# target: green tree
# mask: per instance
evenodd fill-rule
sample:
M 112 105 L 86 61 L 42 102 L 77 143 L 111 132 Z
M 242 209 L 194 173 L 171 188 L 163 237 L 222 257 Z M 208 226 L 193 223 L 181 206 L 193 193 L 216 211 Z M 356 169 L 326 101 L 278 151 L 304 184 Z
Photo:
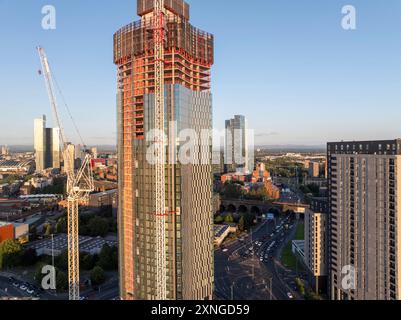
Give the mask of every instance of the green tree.
M 245 221 L 244 216 L 241 216 L 240 221 L 239 219 L 238 227 L 239 231 L 244 231 L 245 229 Z
M 35 264 L 38 260 L 37 254 L 35 249 L 31 248 L 24 250 L 21 255 L 21 265 L 26 266 L 31 266 Z
M 91 236 L 99 236 L 103 237 L 106 236 L 109 230 L 109 224 L 107 219 L 99 217 L 95 217 L 89 221 L 88 225 L 89 231 Z
M 41 262 L 39 262 L 36 267 L 35 272 L 35 279 L 38 285 L 40 285 L 45 274 L 42 274 L 42 271 L 43 267 L 47 265 L 47 263 Z
M 84 254 L 81 259 L 81 266 L 83 270 L 88 270 L 88 271 L 93 269 L 97 261 L 97 260 L 96 256 L 89 254 Z
M 69 251 L 65 250 L 57 257 L 56 256 L 55 262 L 55 266 L 59 269 L 65 271 L 69 270 L 68 269 L 68 252 Z
M 52 225 L 48 223 L 44 225 L 44 235 L 46 236 L 50 236 L 52 234 L 53 230 L 52 226 L 50 226 Z
M 59 292 L 63 292 L 67 290 L 68 288 L 68 279 L 66 273 L 62 271 L 58 270 L 56 272 L 56 290 Z
M 11 240 L 6 240 L 0 243 L 0 269 L 4 268 L 8 268 L 17 266 L 20 262 L 20 256 L 22 249 L 22 247 L 20 243 L 14 240 L 9 239 Z
M 99 255 L 99 259 L 97 263 L 97 265 L 104 269 L 105 270 L 114 270 L 118 268 L 118 248 L 114 246 L 112 247 L 111 247 L 107 244 L 105 244 L 102 249 Z
M 225 222 L 228 223 L 233 223 L 234 221 L 233 216 L 231 214 L 227 214 L 224 219 Z
M 222 216 L 221 215 L 217 215 L 219 216 L 216 216 L 215 221 L 214 219 L 215 224 L 219 224 L 223 222 L 224 220 Z
M 223 192 L 224 198 L 229 199 L 237 199 L 241 197 L 243 193 L 242 190 L 242 186 L 239 184 L 231 182 L 227 182 L 224 186 Z
M 56 228 L 56 233 L 67 233 L 67 219 L 66 217 L 62 217 L 57 221 Z
M 99 285 L 103 283 L 104 283 L 105 279 L 106 279 L 104 270 L 100 267 L 99 266 L 95 266 L 92 270 L 90 274 L 90 277 L 92 285 Z
M 256 217 L 255 213 L 247 213 L 243 216 L 244 218 L 244 225 L 247 230 L 254 225 L 254 221 Z

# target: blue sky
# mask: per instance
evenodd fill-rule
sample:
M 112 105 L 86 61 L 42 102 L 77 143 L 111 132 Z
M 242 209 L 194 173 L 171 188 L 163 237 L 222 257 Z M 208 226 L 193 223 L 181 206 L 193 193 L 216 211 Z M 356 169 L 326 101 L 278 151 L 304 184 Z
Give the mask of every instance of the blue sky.
M 209 0 L 190 0 L 192 24 L 215 35 L 215 64 L 213 69 L 214 125 L 220 129 L 224 126 L 224 120 L 236 114 L 244 114 L 248 119 L 251 127 L 256 130 L 256 142 L 260 144 L 301 144 L 308 145 L 323 144 L 329 140 L 383 139 L 401 137 L 401 1 L 397 0 Z M 116 135 L 115 118 L 116 71 L 112 61 L 112 35 L 121 26 L 136 19 L 136 0 L 0 0 L 0 144 L 32 144 L 33 118 L 46 114 L 51 118 L 50 108 L 42 78 L 37 74 L 40 64 L 35 49 L 38 43 L 45 48 L 60 86 L 87 143 L 92 144 L 114 144 Z M 357 12 L 357 31 L 346 31 L 341 28 L 341 8 L 348 4 L 355 5 Z M 42 6 L 53 4 L 57 11 L 57 30 L 47 32 L 41 28 Z M 75 140 L 68 118 L 64 116 L 67 135 Z

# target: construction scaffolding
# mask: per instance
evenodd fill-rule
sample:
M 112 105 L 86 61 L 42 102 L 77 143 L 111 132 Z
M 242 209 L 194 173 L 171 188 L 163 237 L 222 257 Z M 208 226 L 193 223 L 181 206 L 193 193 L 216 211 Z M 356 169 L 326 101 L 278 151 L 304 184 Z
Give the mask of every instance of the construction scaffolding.
M 165 19 L 166 38 L 164 42 L 164 50 L 173 49 L 180 50 L 197 63 L 210 67 L 214 61 L 213 47 L 214 39 L 213 35 L 194 27 L 187 21 L 175 16 L 166 16 Z M 149 17 L 140 21 L 134 22 L 122 28 L 115 33 L 114 38 L 114 60 L 115 64 L 121 64 L 126 59 L 131 59 L 142 55 L 149 54 L 153 51 L 154 46 L 152 33 L 154 24 L 153 17 Z
M 182 0 L 164 0 L 164 8 L 170 11 L 184 19 L 189 20 L 190 16 L 189 17 L 190 11 L 189 13 L 190 8 L 189 4 Z M 137 3 L 137 15 L 142 16 L 151 12 L 154 10 L 154 0 L 138 0 Z

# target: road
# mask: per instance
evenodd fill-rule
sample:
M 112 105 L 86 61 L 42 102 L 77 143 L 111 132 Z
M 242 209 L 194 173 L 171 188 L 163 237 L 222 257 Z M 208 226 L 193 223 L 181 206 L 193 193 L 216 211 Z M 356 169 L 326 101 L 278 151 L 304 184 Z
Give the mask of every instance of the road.
M 5 276 L 3 272 L 0 276 L 0 297 L 17 298 L 22 299 L 24 298 L 38 298 L 42 300 L 53 300 L 58 298 L 50 293 L 40 291 L 39 289 L 34 290 L 38 293 L 36 296 L 33 294 L 29 294 L 26 289 L 24 290 L 20 288 L 23 284 L 30 287 L 37 287 L 32 284 L 30 284 L 20 279 L 15 278 L 11 280 L 9 276 Z
M 295 280 L 296 274 L 286 269 L 280 264 L 279 259 L 283 246 L 293 237 L 296 228 L 296 224 L 292 215 L 286 215 L 275 221 L 265 221 L 260 227 L 255 230 L 242 241 L 237 241 L 224 248 L 216 250 L 215 255 L 215 293 L 216 299 L 233 300 L 289 300 L 288 292 L 296 299 L 302 298 L 296 292 Z M 283 226 L 279 231 L 275 232 L 276 222 L 278 227 L 282 224 Z M 284 227 L 285 224 L 292 224 L 292 228 L 288 230 Z

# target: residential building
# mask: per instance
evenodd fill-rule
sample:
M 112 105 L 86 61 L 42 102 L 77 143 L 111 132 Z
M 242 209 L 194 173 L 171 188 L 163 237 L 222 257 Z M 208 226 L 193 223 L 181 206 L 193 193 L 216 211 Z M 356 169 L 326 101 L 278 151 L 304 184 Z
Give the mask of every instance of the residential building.
M 225 152 L 224 152 L 226 172 L 231 172 L 240 171 L 244 173 L 250 173 L 253 171 L 254 167 L 253 151 L 251 147 L 247 130 L 247 121 L 244 115 L 235 115 L 233 119 L 226 120 L 225 125 Z
M 310 162 L 309 163 L 309 167 L 308 171 L 309 177 L 315 178 L 319 177 L 320 171 L 320 166 L 319 162 L 316 162 L 312 161 Z
M 10 150 L 8 146 L 2 146 L 1 151 L 1 155 L 4 156 L 8 156 L 10 154 Z
M 200 136 L 200 131 L 212 129 L 212 96 L 210 90 L 211 67 L 213 63 L 213 36 L 192 26 L 189 21 L 189 5 L 182 0 L 165 0 L 164 5 L 166 34 L 164 59 L 165 123 L 174 123 L 174 130 L 168 130 L 168 141 L 175 141 L 165 149 L 178 149 L 168 153 L 174 157 L 165 156 L 169 163 L 165 168 L 166 189 L 165 202 L 166 211 L 170 213 L 166 218 L 166 253 L 167 299 L 212 299 L 214 276 L 212 193 L 212 147 L 194 151 L 204 164 L 180 163 L 178 153 L 183 144 L 179 142 L 178 135 L 181 130 L 192 129 Z M 114 36 L 114 61 L 118 68 L 118 160 L 119 187 L 120 283 L 121 297 L 126 300 L 141 299 L 156 300 L 157 292 L 156 245 L 155 167 L 145 159 L 151 142 L 146 140 L 146 133 L 153 128 L 155 96 L 153 38 L 153 1 L 138 0 L 138 14 L 142 19 L 121 28 Z
M 91 149 L 91 153 L 93 157 L 93 159 L 97 159 L 98 158 L 98 154 L 97 147 L 92 147 Z
M 35 155 L 36 171 L 41 172 L 48 168 L 60 168 L 60 128 L 46 128 L 46 117 L 44 114 L 42 118 L 34 119 L 34 145 Z
M 65 143 L 65 144 L 63 152 L 64 166 L 63 168 L 64 172 L 74 171 L 76 166 L 75 165 L 75 152 L 76 150 L 75 145 L 69 142 Z
M 306 209 L 304 217 L 305 250 L 305 263 L 308 268 L 309 278 L 309 282 L 313 287 L 317 294 L 327 292 L 328 259 L 328 198 L 312 198 L 310 209 Z
M 401 209 L 399 205 L 401 201 L 401 139 L 381 141 L 341 142 L 328 143 L 327 148 L 330 215 L 330 240 L 329 253 L 331 298 L 338 300 L 397 300 L 401 298 L 401 254 L 400 250 L 401 236 Z

